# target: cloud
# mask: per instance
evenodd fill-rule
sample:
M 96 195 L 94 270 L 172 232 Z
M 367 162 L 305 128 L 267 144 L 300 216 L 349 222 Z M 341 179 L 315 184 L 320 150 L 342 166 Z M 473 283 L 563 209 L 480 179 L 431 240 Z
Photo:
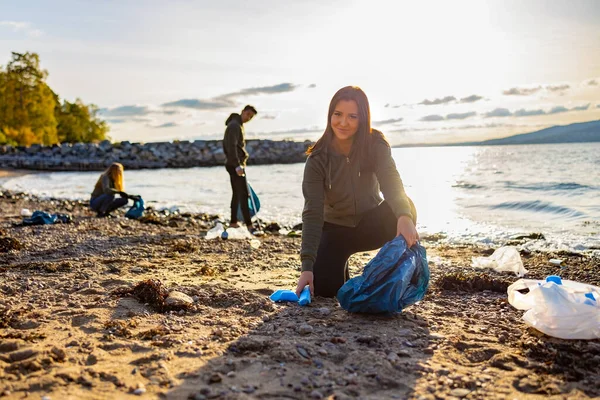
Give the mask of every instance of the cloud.
M 121 118 L 108 118 L 110 119 L 106 119 L 106 123 L 107 122 L 110 124 L 118 124 L 127 122 L 127 119 Z
M 578 106 L 571 108 L 571 111 L 583 111 L 587 110 L 590 106 L 591 105 L 589 102 L 588 104 L 580 106 Z
M 599 84 L 597 80 L 593 79 L 587 82 L 588 87 L 589 86 L 598 86 Z
M 440 115 L 428 115 L 423 117 L 419 120 L 429 122 L 436 121 L 440 121 L 444 120 L 444 117 Z
M 465 113 L 456 113 L 448 114 L 446 117 L 446 119 L 465 119 L 477 115 L 477 113 L 475 112 L 467 112 Z
M 513 115 L 517 117 L 531 116 L 544 115 L 547 113 L 542 109 L 532 110 L 518 109 L 520 110 L 515 111 Z
M 562 85 L 549 85 L 545 87 L 546 89 L 547 90 L 553 92 L 561 92 L 569 89 L 571 85 L 565 84 Z
M 106 108 L 102 108 L 98 110 L 99 114 L 110 117 L 123 117 L 136 116 L 147 115 L 151 113 L 147 106 L 126 105 L 110 109 Z
M 286 130 L 273 131 L 267 132 L 263 132 L 255 133 L 254 136 L 271 135 L 278 135 L 299 134 L 319 132 L 324 132 L 325 128 L 320 128 L 317 126 L 311 126 L 313 127 L 301 128 L 297 128 Z
M 5 26 L 11 28 L 15 32 L 25 32 L 28 36 L 33 37 L 38 37 L 44 34 L 42 30 L 36 29 L 32 27 L 31 23 L 27 22 L 9 21 L 0 21 L 0 27 Z
M 484 97 L 476 95 L 470 95 L 472 96 L 465 97 L 460 99 L 460 103 L 471 103 L 476 102 L 482 99 Z
M 183 99 L 171 102 L 164 103 L 160 106 L 165 107 L 173 107 L 188 108 L 200 110 L 214 110 L 218 109 L 234 107 L 236 106 L 235 102 L 225 99 L 218 99 L 216 98 L 211 100 L 187 99 Z
M 555 106 L 557 107 L 553 107 L 548 113 L 549 114 L 554 114 L 567 112 L 570 110 L 563 106 Z
M 478 113 L 474 112 L 467 112 L 465 113 L 455 113 L 447 114 L 446 117 L 445 117 L 441 115 L 428 115 L 421 118 L 420 121 L 431 122 L 446 120 L 460 120 L 475 116 Z
M 504 128 L 508 127 L 512 127 L 519 126 L 519 125 L 500 123 L 488 123 L 484 124 L 473 124 L 457 126 L 443 127 L 439 129 L 446 130 L 450 130 L 454 131 L 457 130 L 480 129 L 486 129 L 504 127 Z M 524 126 L 526 125 L 521 125 Z
M 376 125 L 378 126 L 390 124 L 403 121 L 403 118 L 397 118 L 393 119 L 388 119 L 384 120 L 372 121 L 372 125 Z
M 243 89 L 238 92 L 236 92 L 220 96 L 224 98 L 236 97 L 240 95 L 271 94 L 289 92 L 293 91 L 300 86 L 290 83 L 282 83 L 276 85 L 260 87 L 251 88 Z
M 169 128 L 178 126 L 178 124 L 174 122 L 167 122 L 157 126 L 151 126 L 154 128 L 158 129 L 165 128 Z
M 308 88 L 316 88 L 317 86 L 317 85 L 313 83 L 313 84 L 308 85 Z
M 276 94 L 295 91 L 300 86 L 290 83 L 282 83 L 276 85 L 241 89 L 239 91 L 221 95 L 208 99 L 183 99 L 165 103 L 160 106 L 165 107 L 174 107 L 189 108 L 199 110 L 213 110 L 236 107 L 240 104 L 238 104 L 239 97 L 251 96 L 263 94 Z
M 437 98 L 433 100 L 430 100 L 426 99 L 419 103 L 419 104 L 426 105 L 436 105 L 449 103 L 457 100 L 454 96 L 447 96 L 443 98 Z
M 534 94 L 543 88 L 539 85 L 538 87 L 530 88 L 519 88 L 515 87 L 508 90 L 503 91 L 504 96 L 505 95 L 509 95 L 526 96 Z
M 262 115 L 258 118 L 263 119 L 272 120 L 277 119 L 278 116 L 277 115 L 261 114 Z
M 504 108 L 497 108 L 485 114 L 486 119 L 487 118 L 494 117 L 507 117 L 512 115 L 512 114 L 508 109 Z

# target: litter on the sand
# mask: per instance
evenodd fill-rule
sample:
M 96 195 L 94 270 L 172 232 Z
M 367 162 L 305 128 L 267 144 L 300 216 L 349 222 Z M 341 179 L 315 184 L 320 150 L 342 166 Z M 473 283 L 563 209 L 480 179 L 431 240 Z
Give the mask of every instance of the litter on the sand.
M 425 250 L 419 243 L 408 248 L 405 240 L 401 235 L 385 244 L 376 256 L 365 267 L 362 275 L 348 280 L 339 290 L 337 294 L 341 307 L 350 312 L 371 313 L 397 313 L 407 306 L 423 299 L 429 283 L 429 269 Z
M 524 276 L 527 272 L 523 265 L 519 252 L 515 246 L 505 246 L 496 249 L 492 255 L 488 257 L 472 257 L 472 267 L 482 269 L 492 269 L 498 272 L 505 272 L 503 271 L 513 272 L 520 277 Z
M 559 259 L 549 259 L 549 264 L 555 266 L 560 266 L 562 264 L 563 260 Z
M 301 306 L 304 306 L 311 303 L 310 287 L 309 286 L 305 286 L 301 293 L 298 301 Z
M 34 211 L 31 217 L 23 219 L 22 225 L 28 226 L 33 225 L 40 225 L 60 223 L 68 223 L 72 222 L 71 216 L 67 214 L 50 214 L 46 212 L 40 211 Z
M 22 208 L 20 212 L 20 215 L 24 217 L 30 217 L 32 216 L 32 212 L 28 209 L 26 208 Z
M 600 338 L 600 287 L 562 279 L 557 276 L 551 275 L 544 280 L 536 280 L 520 279 L 508 287 L 507 291 L 509 303 L 514 307 L 521 310 L 527 310 L 523 317 L 526 323 L 547 335 L 563 339 L 595 339 Z M 527 290 L 527 293 L 521 293 Z
M 253 239 L 254 237 L 245 226 L 241 226 L 236 228 L 231 227 L 227 228 L 224 232 L 221 233 L 221 238 L 224 239 L 234 240 L 239 239 Z
M 209 239 L 220 238 L 224 230 L 223 224 L 219 222 L 217 222 L 215 226 L 206 233 L 205 239 Z
M 309 286 L 306 286 L 301 293 L 299 298 L 294 291 L 290 290 L 278 290 L 271 295 L 270 299 L 275 302 L 298 302 L 302 306 L 304 306 L 311 303 L 310 288 Z
M 125 217 L 127 218 L 134 219 L 138 219 L 142 217 L 145 209 L 144 204 L 144 202 L 141 196 L 130 196 L 130 198 L 133 198 L 134 202 L 130 209 L 126 212 Z

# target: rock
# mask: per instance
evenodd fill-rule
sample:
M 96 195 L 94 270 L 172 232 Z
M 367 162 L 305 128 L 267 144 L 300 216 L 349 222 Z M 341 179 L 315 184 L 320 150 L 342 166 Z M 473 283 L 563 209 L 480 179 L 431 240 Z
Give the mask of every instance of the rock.
M 66 352 L 62 349 L 55 346 L 51 349 L 51 353 L 56 360 L 60 361 L 64 361 L 66 358 Z
M 450 393 L 452 396 L 460 398 L 466 397 L 470 392 L 471 394 L 471 390 L 466 389 L 462 388 L 454 388 Z
M 9 355 L 11 362 L 23 361 L 29 358 L 37 356 L 39 353 L 38 351 L 31 349 L 24 349 L 22 350 L 13 352 L 9 354 Z
M 135 266 L 137 267 L 132 267 L 130 271 L 133 273 L 143 273 L 144 271 L 144 269 L 140 267 Z
M 137 395 L 141 395 L 145 393 L 146 392 L 146 388 L 144 387 L 140 387 L 136 389 L 133 392 L 133 394 Z
M 165 305 L 169 307 L 174 307 L 185 308 L 189 307 L 193 305 L 194 301 L 191 297 L 181 292 L 177 291 L 171 291 L 165 301 Z
M 308 354 L 307 350 L 300 346 L 297 346 L 297 351 L 303 358 L 310 359 L 310 355 Z
M 313 327 L 308 324 L 303 324 L 298 327 L 298 332 L 303 335 L 306 335 L 312 333 L 314 329 L 313 328 Z
M 211 374 L 208 380 L 209 385 L 210 384 L 222 382 L 223 378 L 221 374 L 217 372 L 216 372 L 212 374 Z
M 323 399 L 323 394 L 317 390 L 313 390 L 310 394 L 310 397 L 313 399 Z
M 14 327 L 17 329 L 27 330 L 30 329 L 35 329 L 42 325 L 40 324 L 42 323 L 35 321 L 31 320 L 28 320 L 17 323 Z
M 392 363 L 396 363 L 399 359 L 399 357 L 395 352 L 391 352 L 387 355 L 386 359 Z
M 322 315 L 325 316 L 327 316 L 331 314 L 331 309 L 327 307 L 322 307 L 316 310 Z
M 86 360 L 86 365 L 93 365 L 97 364 L 98 360 L 97 356 L 93 354 L 89 354 Z

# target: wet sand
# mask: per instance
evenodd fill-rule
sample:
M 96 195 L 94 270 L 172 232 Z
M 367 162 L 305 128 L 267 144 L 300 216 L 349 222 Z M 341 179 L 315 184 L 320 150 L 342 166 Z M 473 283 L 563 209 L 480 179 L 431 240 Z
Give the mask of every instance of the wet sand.
M 551 338 L 525 325 L 520 312 L 507 304 L 506 287 L 517 279 L 513 274 L 471 270 L 471 257 L 489 254 L 493 250 L 469 246 L 439 244 L 435 237 L 422 239 L 430 260 L 431 282 L 426 299 L 394 317 L 347 314 L 334 300 L 317 298 L 307 307 L 271 303 L 267 296 L 277 289 L 294 287 L 298 275 L 300 239 L 275 235 L 263 236 L 259 249 L 253 249 L 247 241 L 204 240 L 203 235 L 212 226 L 211 215 L 152 215 L 142 222 L 121 217 L 97 219 L 82 202 L 47 200 L 4 192 L 0 197 L 0 399 L 67 399 L 325 399 L 437 399 L 456 398 L 483 399 L 592 398 L 600 396 L 600 341 L 569 341 Z M 550 274 L 560 274 L 564 278 L 600 285 L 600 260 L 571 253 L 522 253 L 529 278 L 541 279 Z M 45 226 L 19 226 L 21 208 L 72 214 L 74 223 Z M 163 302 L 164 297 L 143 297 L 141 282 L 167 293 L 175 291 L 188 295 Z M 376 252 L 353 255 L 350 269 L 354 276 Z M 567 268 L 550 266 L 549 258 L 562 258 Z

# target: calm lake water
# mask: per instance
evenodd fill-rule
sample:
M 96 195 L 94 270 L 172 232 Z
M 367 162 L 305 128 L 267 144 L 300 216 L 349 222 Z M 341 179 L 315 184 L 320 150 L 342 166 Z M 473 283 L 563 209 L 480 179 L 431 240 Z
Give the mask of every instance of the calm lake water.
M 395 148 L 393 154 L 407 192 L 413 199 L 419 211 L 419 233 L 445 233 L 448 241 L 499 244 L 516 234 L 543 232 L 547 239 L 543 241 L 533 241 L 527 245 L 534 248 L 584 250 L 600 246 L 600 143 L 463 147 Z M 228 205 L 231 196 L 228 177 L 224 167 L 126 171 L 126 191 L 142 195 L 148 205 L 156 207 L 176 207 L 183 211 L 216 213 L 228 217 Z M 251 166 L 247 170 L 249 180 L 262 202 L 261 219 L 290 225 L 299 222 L 303 205 L 301 186 L 304 164 Z M 0 185 L 7 189 L 61 198 L 88 199 L 98 176 L 98 172 L 53 172 L 31 174 L 0 180 Z

